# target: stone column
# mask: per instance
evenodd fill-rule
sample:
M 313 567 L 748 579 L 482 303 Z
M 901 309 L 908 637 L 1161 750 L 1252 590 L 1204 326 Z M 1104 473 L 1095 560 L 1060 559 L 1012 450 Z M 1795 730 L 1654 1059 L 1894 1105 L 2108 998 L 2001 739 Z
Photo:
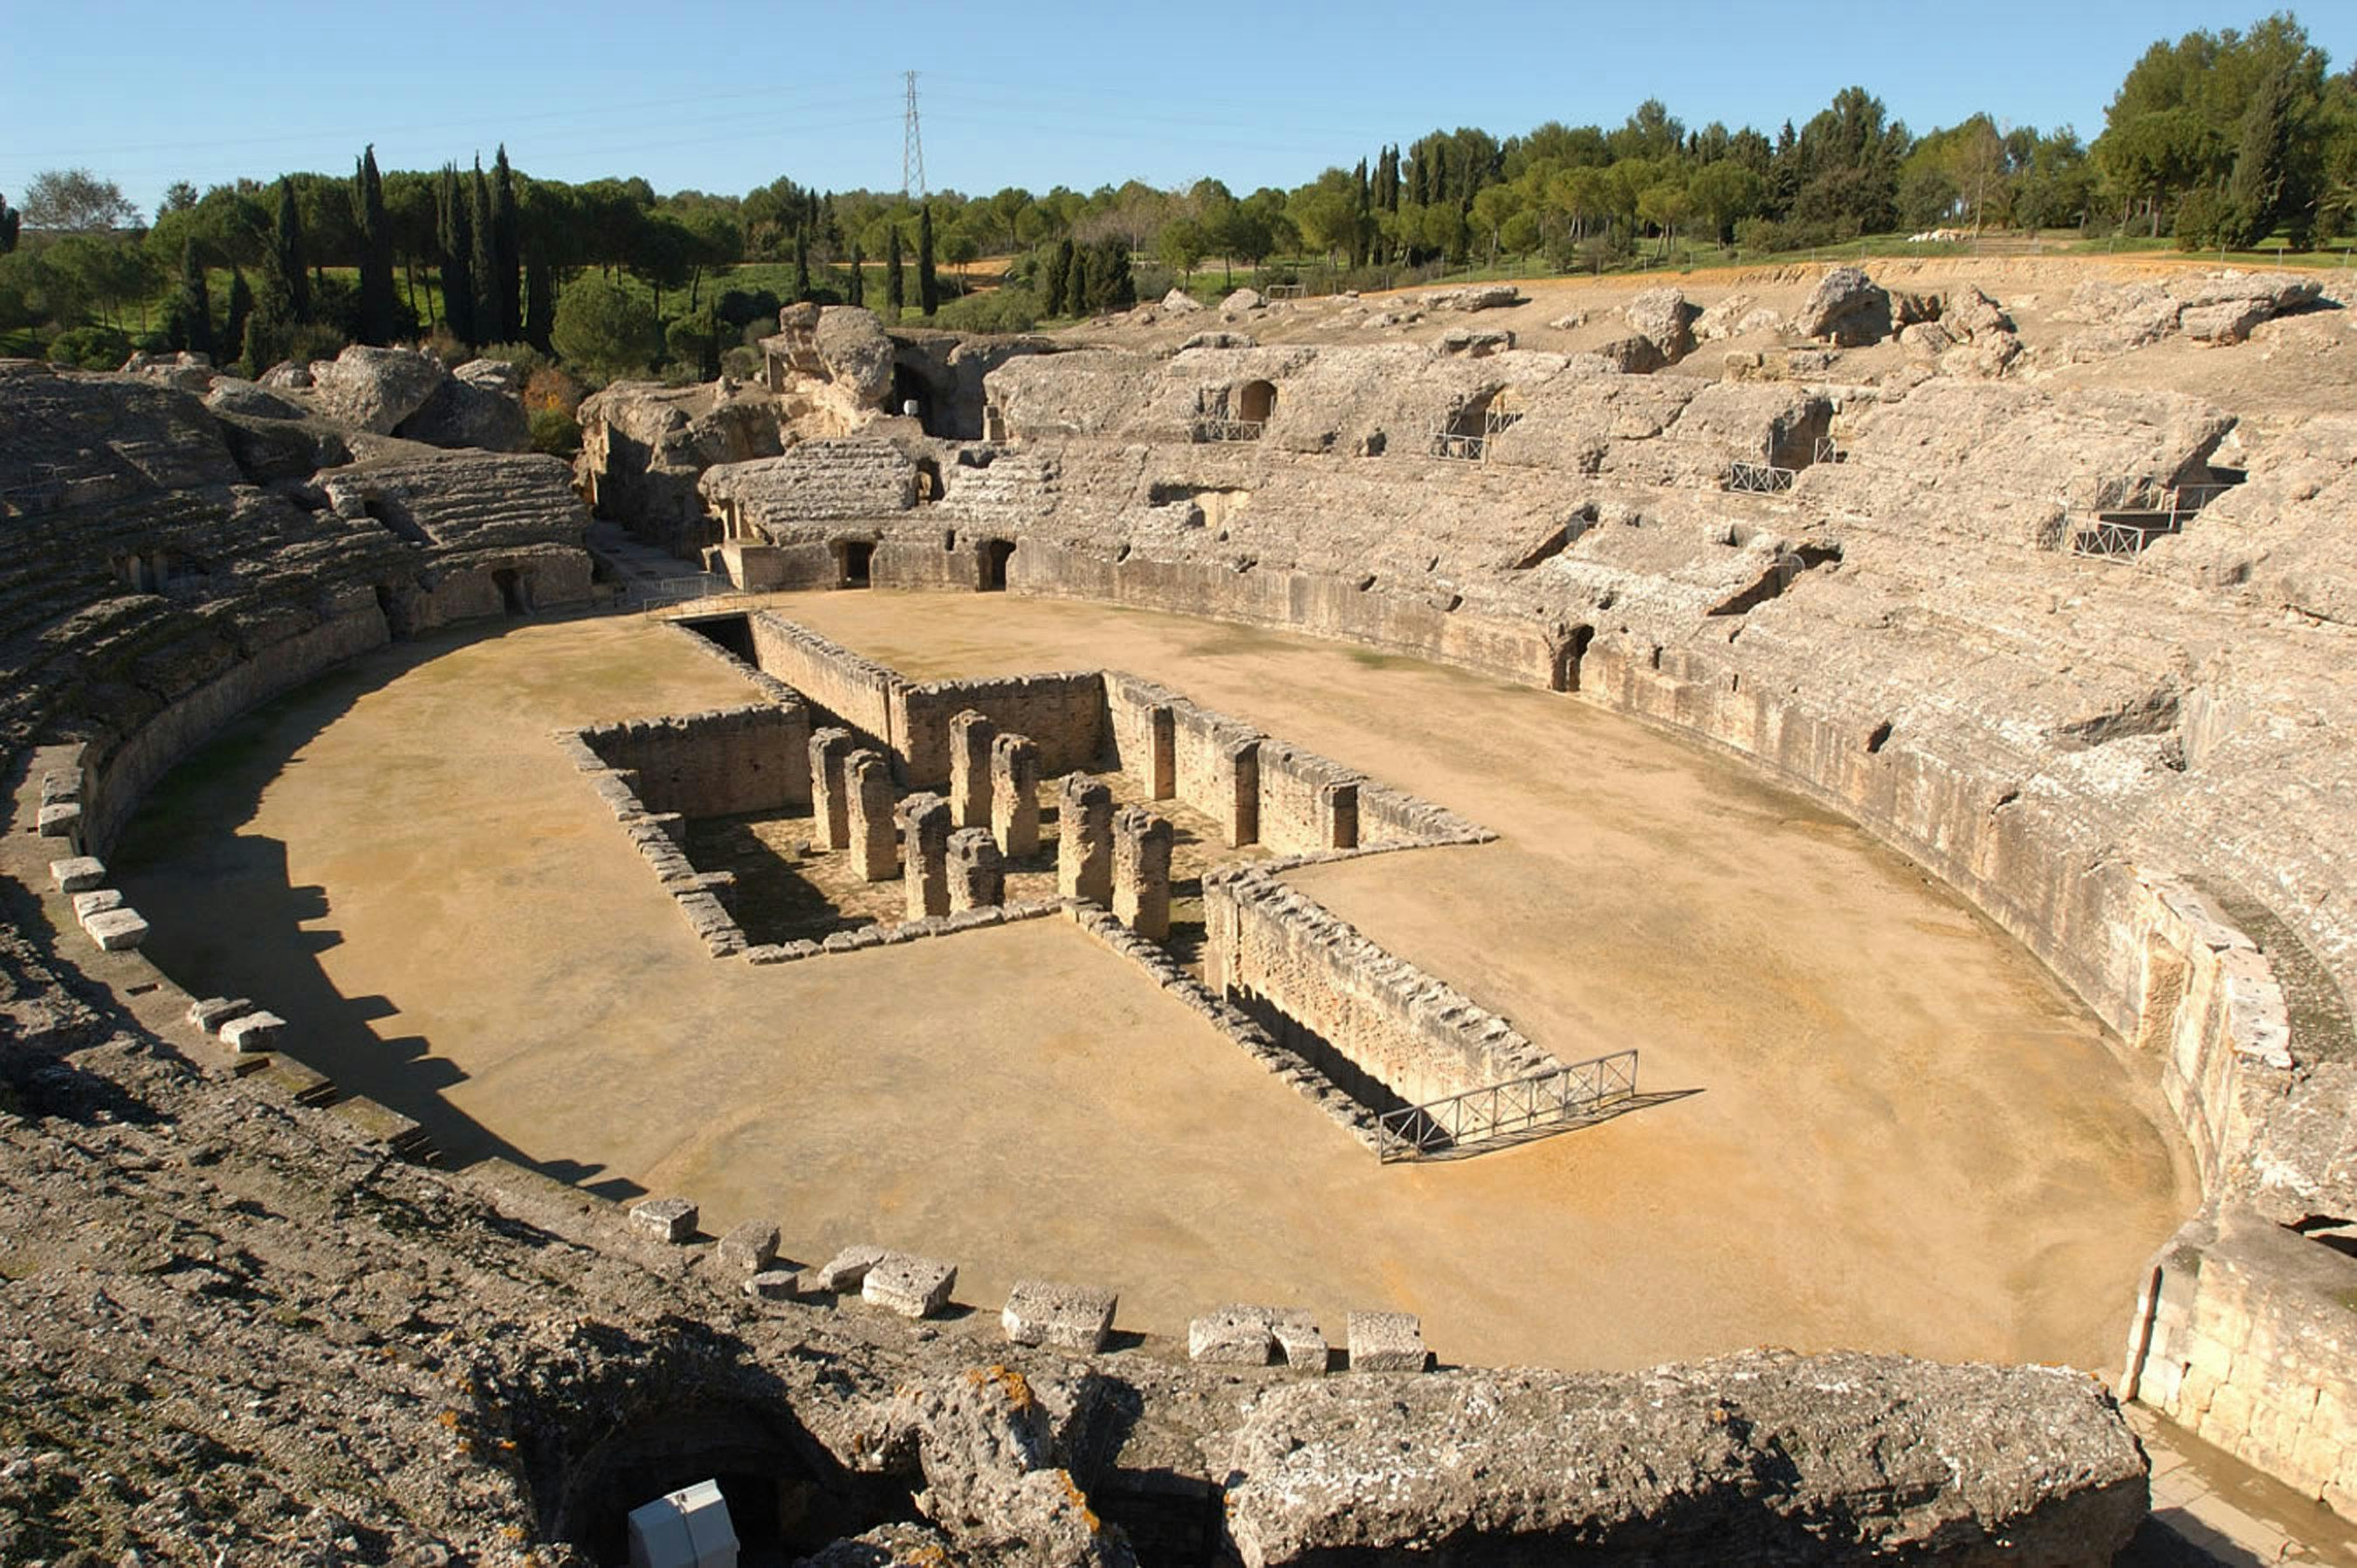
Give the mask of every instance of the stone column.
M 845 791 L 848 797 L 849 846 L 855 870 L 867 883 L 892 879 L 899 872 L 897 833 L 893 812 L 894 792 L 888 764 L 881 755 L 869 749 L 854 753 L 845 761 Z
M 809 743 L 814 844 L 822 851 L 838 851 L 848 847 L 850 843 L 845 763 L 856 746 L 850 732 L 836 726 L 813 731 Z
M 1058 862 L 1060 897 L 1083 899 L 1109 907 L 1112 901 L 1112 838 L 1113 800 L 1110 789 L 1103 783 L 1075 772 L 1063 778 L 1059 793 L 1060 831 Z
M 1257 843 L 1259 795 L 1258 736 L 1239 739 L 1224 737 L 1218 739 L 1214 772 L 1217 798 L 1211 809 L 1230 848 Z
M 1005 858 L 1011 861 L 1035 853 L 1039 842 L 1039 794 L 1040 768 L 1038 746 L 1028 737 L 1012 733 L 997 735 L 992 745 L 990 759 L 990 827 Z
M 948 891 L 950 909 L 953 913 L 973 908 L 996 906 L 1004 901 L 1004 862 L 996 844 L 987 829 L 973 828 L 951 832 L 948 842 Z
M 1158 705 L 1149 710 L 1147 715 L 1147 744 L 1142 782 L 1148 799 L 1157 800 L 1170 799 L 1176 794 L 1176 757 L 1175 714 L 1168 705 Z
M 1137 934 L 1158 942 L 1169 935 L 1170 869 L 1174 831 L 1169 822 L 1135 807 L 1125 807 L 1114 815 L 1113 826 L 1113 913 Z
M 994 724 L 977 711 L 963 710 L 950 722 L 950 801 L 957 828 L 988 828 L 991 824 L 991 750 L 997 732 Z
M 949 801 L 936 793 L 919 793 L 903 800 L 899 812 L 903 832 L 907 919 L 912 921 L 950 913 L 947 851 L 952 830 Z

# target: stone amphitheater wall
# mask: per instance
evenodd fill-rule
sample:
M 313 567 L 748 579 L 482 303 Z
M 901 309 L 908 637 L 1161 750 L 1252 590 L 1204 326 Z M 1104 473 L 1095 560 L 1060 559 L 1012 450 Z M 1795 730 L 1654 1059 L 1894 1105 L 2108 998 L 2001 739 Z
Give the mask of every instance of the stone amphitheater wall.
M 86 756 L 80 843 L 84 852 L 104 856 L 149 789 L 204 740 L 250 708 L 302 684 L 343 660 L 389 641 L 386 618 L 374 603 L 350 605 L 320 624 L 253 653 L 156 714 L 102 756 Z

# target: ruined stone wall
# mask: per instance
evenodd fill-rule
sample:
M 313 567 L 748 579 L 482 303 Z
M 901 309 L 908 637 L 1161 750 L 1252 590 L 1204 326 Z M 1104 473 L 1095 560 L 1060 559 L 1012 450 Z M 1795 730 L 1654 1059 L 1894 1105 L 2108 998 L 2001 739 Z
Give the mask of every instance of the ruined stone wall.
M 1105 748 L 1105 703 L 1102 677 L 1094 671 L 1036 673 L 1007 678 L 896 684 L 891 694 L 891 739 L 912 788 L 929 788 L 947 783 L 950 776 L 950 721 L 969 707 L 989 718 L 999 732 L 1026 735 L 1039 746 L 1041 771 L 1049 776 L 1094 767 Z
M 766 612 L 755 612 L 748 618 L 758 668 L 802 695 L 812 706 L 888 749 L 893 746 L 893 693 L 900 681 L 891 671 L 798 625 Z
M 1122 672 L 1107 672 L 1103 679 L 1109 757 L 1120 770 L 1151 787 L 1160 714 L 1168 714 L 1172 795 L 1218 823 L 1232 843 L 1260 843 L 1283 854 L 1354 848 L 1363 843 L 1429 842 L 1434 808 L 1371 783 L 1364 776 L 1317 755 L 1266 736 L 1254 726 L 1200 706 L 1165 687 Z M 1374 840 L 1368 839 L 1360 803 L 1370 792 L 1378 796 L 1381 825 Z
M 1205 876 L 1205 983 L 1215 993 L 1225 994 L 1274 1035 L 1327 1067 L 1335 1056 L 1404 1105 L 1423 1104 L 1561 1065 L 1507 1024 L 1431 976 L 1388 953 L 1308 897 L 1256 867 L 1237 865 Z
M 698 817 L 730 815 L 809 805 L 811 793 L 808 751 L 811 731 L 809 710 L 798 704 L 764 704 L 587 726 L 579 733 L 606 767 L 636 774 L 638 792 L 648 811 Z

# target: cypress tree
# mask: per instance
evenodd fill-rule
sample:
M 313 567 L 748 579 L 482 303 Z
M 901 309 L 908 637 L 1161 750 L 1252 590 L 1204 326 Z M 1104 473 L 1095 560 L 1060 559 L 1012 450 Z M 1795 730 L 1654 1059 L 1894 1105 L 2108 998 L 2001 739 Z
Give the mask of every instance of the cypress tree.
M 490 203 L 494 286 L 500 341 L 517 341 L 522 332 L 522 317 L 519 306 L 521 261 L 520 223 L 512 172 L 502 143 L 496 153 Z
M 551 352 L 550 338 L 555 306 L 555 272 L 548 258 L 546 242 L 535 235 L 523 242 L 525 260 L 523 276 L 524 305 L 522 328 L 524 340 L 545 354 Z
M 282 177 L 272 245 L 266 258 L 269 269 L 264 297 L 264 312 L 274 317 L 278 326 L 307 322 L 311 318 L 310 278 L 307 270 L 300 220 L 291 180 Z
M 277 337 L 264 313 L 258 310 L 247 318 L 243 341 L 243 362 L 250 375 L 257 377 L 275 362 L 275 344 Z
M 935 267 L 933 227 L 930 205 L 927 201 L 920 209 L 918 267 L 918 278 L 920 305 L 922 317 L 931 317 L 936 313 L 939 296 Z
M 798 230 L 795 234 L 793 290 L 796 302 L 809 301 L 813 294 L 809 265 L 807 231 Z
M 2271 71 L 2253 96 L 2244 116 L 2237 154 L 2227 187 L 2222 240 L 2236 248 L 2246 248 L 2267 237 L 2282 222 L 2303 228 L 2299 213 L 2308 204 L 2293 176 L 2294 139 L 2298 130 L 2292 70 L 2286 65 Z
M 473 229 L 470 270 L 475 291 L 474 321 L 478 336 L 472 340 L 479 344 L 500 341 L 504 321 L 498 293 L 498 270 L 490 188 L 478 157 L 474 165 L 469 197 L 470 216 Z
M 246 338 L 247 326 L 254 312 L 254 298 L 242 269 L 233 269 L 226 303 L 226 314 L 222 330 L 217 340 L 221 354 L 226 356 L 242 352 Z M 250 372 L 256 373 L 266 367 L 256 365 L 249 367 Z
M 391 231 L 384 206 L 381 180 L 371 145 L 356 163 L 352 197 L 360 246 L 358 339 L 364 344 L 382 346 L 391 342 L 394 332 L 395 303 Z
M 856 239 L 851 242 L 849 259 L 850 271 L 846 299 L 852 306 L 864 306 L 865 287 L 864 283 L 864 258 L 859 242 Z
M 886 280 L 886 297 L 888 308 L 893 319 L 898 319 L 905 305 L 905 288 L 902 272 L 902 246 L 896 223 L 890 228 Z
M 0 195 L 0 254 L 11 253 L 17 246 L 21 227 L 21 213 L 8 205 L 4 195 Z
M 1089 305 L 1090 293 L 1089 279 L 1095 251 L 1095 247 L 1082 248 L 1075 246 L 1072 264 L 1068 274 L 1064 314 L 1077 317 L 1083 317 L 1091 314 Z
M 437 195 L 437 237 L 440 252 L 439 275 L 444 303 L 442 316 L 450 332 L 462 342 L 474 342 L 474 285 L 472 277 L 473 233 L 469 205 L 454 164 L 445 165 Z
M 1059 241 L 1049 255 L 1044 267 L 1040 292 L 1045 313 L 1052 316 L 1061 314 L 1069 293 L 1069 281 L 1074 259 L 1074 246 L 1070 237 Z
M 179 281 L 171 311 L 172 338 L 178 348 L 210 357 L 215 352 L 206 274 L 192 241 L 184 242 Z

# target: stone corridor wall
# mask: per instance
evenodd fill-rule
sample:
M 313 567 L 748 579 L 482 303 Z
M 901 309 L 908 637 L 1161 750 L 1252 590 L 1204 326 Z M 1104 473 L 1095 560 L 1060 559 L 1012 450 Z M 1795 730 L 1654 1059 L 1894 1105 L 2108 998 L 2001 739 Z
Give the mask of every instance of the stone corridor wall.
M 607 768 L 634 774 L 636 790 L 647 811 L 707 817 L 782 810 L 810 804 L 809 712 L 801 703 L 772 703 L 592 725 L 578 733 Z

